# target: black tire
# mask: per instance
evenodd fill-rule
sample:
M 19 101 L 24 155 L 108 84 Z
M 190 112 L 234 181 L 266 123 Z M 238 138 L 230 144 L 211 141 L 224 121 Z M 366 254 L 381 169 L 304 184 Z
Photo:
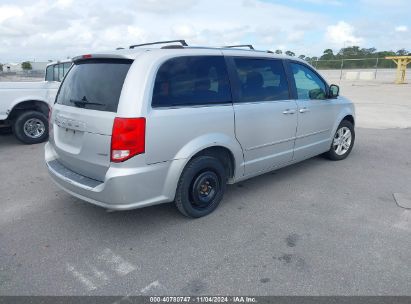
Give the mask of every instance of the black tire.
M 331 160 L 337 161 L 345 159 L 351 152 L 354 145 L 355 139 L 355 132 L 353 124 L 349 121 L 347 120 L 343 120 L 338 127 L 332 141 L 331 146 L 329 151 L 325 153 L 325 156 Z M 339 136 L 339 131 L 341 130 L 345 130 L 348 129 L 351 133 L 351 138 L 350 142 L 349 147 L 348 149 L 344 148 L 339 153 L 337 149 L 339 145 L 335 145 L 335 140 L 337 140 L 338 142 Z
M 227 178 L 226 171 L 219 160 L 211 156 L 199 156 L 189 162 L 183 171 L 180 177 L 177 188 L 175 200 L 175 204 L 180 212 L 187 217 L 196 218 L 202 217 L 207 215 L 214 211 L 218 206 L 222 199 L 226 188 Z
M 43 142 L 48 139 L 48 120 L 46 116 L 42 113 L 37 111 L 28 111 L 20 114 L 14 122 L 13 127 L 13 132 L 16 138 L 25 144 L 35 144 Z M 39 134 L 35 134 L 35 130 L 31 129 L 29 130 L 30 121 L 33 122 L 34 128 L 37 128 Z M 29 136 L 31 132 L 32 136 Z M 26 125 L 26 130 L 24 129 Z

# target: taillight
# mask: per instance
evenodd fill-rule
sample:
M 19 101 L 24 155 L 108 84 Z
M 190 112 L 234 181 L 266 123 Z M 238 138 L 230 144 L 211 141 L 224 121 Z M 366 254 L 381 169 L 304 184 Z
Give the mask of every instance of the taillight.
M 113 126 L 112 136 L 111 143 L 111 162 L 122 162 L 136 155 L 141 154 L 145 152 L 145 128 L 146 122 L 145 118 L 115 118 Z

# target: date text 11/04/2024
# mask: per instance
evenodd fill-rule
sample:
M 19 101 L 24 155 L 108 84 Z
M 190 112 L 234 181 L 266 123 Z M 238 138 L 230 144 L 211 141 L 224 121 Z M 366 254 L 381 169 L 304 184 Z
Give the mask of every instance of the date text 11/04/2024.
M 177 296 L 155 296 L 150 298 L 150 302 L 153 303 L 255 303 L 257 302 L 255 297 L 241 296 L 235 296 L 231 297 L 223 296 L 200 296 L 196 297 L 184 296 L 179 297 Z

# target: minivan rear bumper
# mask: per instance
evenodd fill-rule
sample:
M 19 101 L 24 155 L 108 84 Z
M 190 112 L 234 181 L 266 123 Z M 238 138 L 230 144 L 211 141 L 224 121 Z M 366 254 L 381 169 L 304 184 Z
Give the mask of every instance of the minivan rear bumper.
M 78 174 L 67 168 L 58 162 L 58 158 L 52 145 L 48 142 L 45 147 L 45 160 L 50 175 L 52 179 L 57 185 L 70 194 L 80 199 L 105 208 L 115 210 L 127 210 L 173 201 L 178 178 L 184 165 L 184 160 L 176 160 L 133 168 L 110 167 L 107 172 L 104 181 L 97 181 Z

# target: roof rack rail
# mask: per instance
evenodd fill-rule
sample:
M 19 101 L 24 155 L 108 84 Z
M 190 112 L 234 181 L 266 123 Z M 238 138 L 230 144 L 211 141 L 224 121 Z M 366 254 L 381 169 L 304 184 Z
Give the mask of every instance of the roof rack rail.
M 250 44 L 245 44 L 243 45 L 236 45 L 224 46 L 224 48 L 236 48 L 243 47 L 247 47 L 251 50 L 255 50 L 253 46 Z
M 132 45 L 128 48 L 133 49 L 136 47 L 151 45 L 162 44 L 170 43 L 174 43 L 176 42 L 181 43 L 182 46 L 188 46 L 188 45 L 185 40 L 172 40 L 168 41 L 161 41 L 148 43 Z

